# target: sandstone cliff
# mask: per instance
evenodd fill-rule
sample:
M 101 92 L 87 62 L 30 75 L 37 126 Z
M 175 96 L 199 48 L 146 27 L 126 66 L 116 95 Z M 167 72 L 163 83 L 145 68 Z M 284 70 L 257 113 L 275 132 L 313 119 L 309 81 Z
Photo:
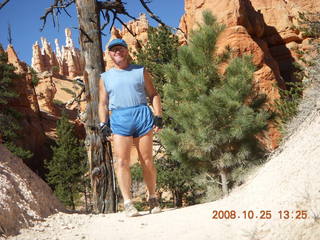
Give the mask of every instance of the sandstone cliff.
M 34 87 L 32 83 L 32 75 L 27 66 L 26 63 L 20 61 L 12 45 L 9 45 L 6 51 L 8 55 L 8 63 L 12 64 L 17 68 L 16 73 L 20 75 L 20 78 L 13 80 L 14 90 L 18 93 L 19 97 L 14 99 L 9 102 L 9 106 L 14 109 L 22 115 L 21 119 L 19 121 L 21 129 L 19 133 L 19 139 L 17 144 L 22 146 L 32 151 L 34 154 L 33 158 L 28 161 L 28 166 L 35 170 L 42 170 L 43 166 L 42 161 L 47 154 L 48 153 L 48 149 L 46 145 L 47 140 L 43 128 L 40 115 L 40 110 L 36 94 Z M 40 149 L 39 146 L 43 146 Z
M 37 98 L 39 103 L 40 109 L 42 111 L 52 114 L 56 114 L 58 113 L 53 101 L 56 93 L 57 91 L 55 84 L 53 80 L 52 74 L 48 72 L 45 72 L 45 74 L 38 74 L 39 78 L 39 81 L 36 87 Z

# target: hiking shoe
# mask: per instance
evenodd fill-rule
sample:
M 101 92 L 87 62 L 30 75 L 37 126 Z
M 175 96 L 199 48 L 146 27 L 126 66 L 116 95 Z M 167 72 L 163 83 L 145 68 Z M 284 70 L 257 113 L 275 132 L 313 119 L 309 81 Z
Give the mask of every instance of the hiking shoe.
M 149 205 L 150 207 L 149 212 L 152 214 L 160 213 L 161 211 L 161 209 L 157 198 L 150 198 L 149 201 Z
M 129 202 L 125 204 L 124 205 L 125 215 L 128 217 L 133 217 L 140 216 L 140 214 L 136 208 L 135 207 L 132 201 Z

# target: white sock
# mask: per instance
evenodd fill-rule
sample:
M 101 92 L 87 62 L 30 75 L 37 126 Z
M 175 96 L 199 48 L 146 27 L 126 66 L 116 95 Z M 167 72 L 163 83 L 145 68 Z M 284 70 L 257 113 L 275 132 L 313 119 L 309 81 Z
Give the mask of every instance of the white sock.
M 131 202 L 131 199 L 127 199 L 129 200 L 125 200 L 124 203 L 125 204 L 127 204 Z
M 155 194 L 154 195 L 150 195 L 149 198 L 149 199 L 153 198 L 157 198 Z

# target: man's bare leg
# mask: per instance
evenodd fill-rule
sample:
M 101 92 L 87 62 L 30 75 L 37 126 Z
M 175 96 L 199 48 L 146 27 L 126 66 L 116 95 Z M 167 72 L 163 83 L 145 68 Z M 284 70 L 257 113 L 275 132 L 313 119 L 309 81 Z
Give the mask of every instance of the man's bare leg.
M 130 136 L 122 136 L 115 134 L 113 136 L 113 142 L 115 158 L 115 164 L 114 164 L 118 182 L 123 198 L 125 202 L 131 199 L 131 183 L 130 160 L 130 156 L 132 144 L 132 137 Z
M 143 171 L 144 180 L 146 184 L 148 190 L 149 198 L 149 206 L 150 206 L 149 210 L 152 214 L 161 212 L 161 209 L 155 193 L 156 187 L 156 169 L 154 165 L 152 154 L 153 150 L 152 148 L 153 144 L 153 132 L 152 130 L 145 135 L 140 137 L 133 140 L 135 145 L 136 145 Z
M 155 193 L 156 187 L 156 168 L 155 168 L 152 156 L 153 148 L 152 150 L 153 142 L 153 133 L 151 129 L 146 135 L 136 138 L 133 139 L 135 146 L 136 146 L 140 161 L 143 170 L 143 174 L 144 180 L 148 190 L 149 198 L 152 197 L 156 197 Z

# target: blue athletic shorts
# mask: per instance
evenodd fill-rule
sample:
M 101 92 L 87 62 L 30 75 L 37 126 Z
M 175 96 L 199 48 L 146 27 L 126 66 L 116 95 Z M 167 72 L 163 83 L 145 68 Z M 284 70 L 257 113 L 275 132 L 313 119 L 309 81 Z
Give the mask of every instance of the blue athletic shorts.
M 135 138 L 142 136 L 146 134 L 153 128 L 154 122 L 153 114 L 151 110 L 148 106 L 143 104 L 144 105 L 140 105 L 131 107 L 123 108 L 112 110 L 112 113 L 110 117 L 110 122 L 112 133 L 124 136 L 132 136 Z

